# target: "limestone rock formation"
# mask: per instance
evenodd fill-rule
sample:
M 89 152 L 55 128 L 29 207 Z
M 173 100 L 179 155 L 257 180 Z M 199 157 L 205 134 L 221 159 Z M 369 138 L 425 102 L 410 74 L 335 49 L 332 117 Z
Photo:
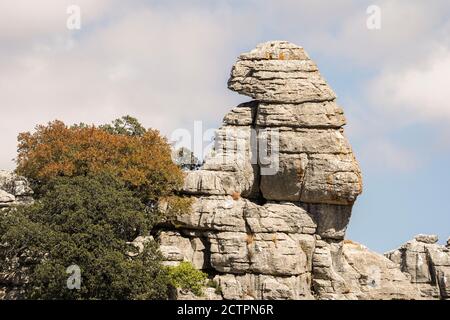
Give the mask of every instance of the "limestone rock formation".
M 24 178 L 17 175 L 11 172 L 3 170 L 0 170 L 0 208 L 9 207 L 14 205 L 23 204 L 27 204 L 33 201 L 32 197 L 33 193 L 28 181 Z
M 220 286 L 222 299 L 416 299 L 438 297 L 436 287 L 440 288 L 440 297 L 447 298 L 447 260 L 438 255 L 449 248 L 441 248 L 421 259 L 434 267 L 433 276 L 427 275 L 425 281 L 434 281 L 434 289 L 424 288 L 411 274 L 419 274 L 418 268 L 402 252 L 385 256 L 372 252 L 363 246 L 344 239 L 354 202 L 362 190 L 361 172 L 342 129 L 346 122 L 342 108 L 336 103 L 336 96 L 320 74 L 316 65 L 302 48 L 284 41 L 275 41 L 259 45 L 253 50 L 240 56 L 232 69 L 228 88 L 256 99 L 236 106 L 224 117 L 222 126 L 217 130 L 215 148 L 200 170 L 187 173 L 183 192 L 194 197 L 192 211 L 174 218 L 173 228 L 160 230 L 156 238 L 160 243 L 167 265 L 175 265 L 182 261 L 191 261 L 195 267 L 206 272 Z M 421 241 L 420 252 L 426 252 L 425 246 L 434 246 L 435 236 L 418 236 L 415 241 Z M 178 294 L 180 300 L 187 295 Z
M 419 291 L 423 298 L 450 299 L 450 248 L 437 244 L 438 239 L 436 235 L 424 235 L 420 234 L 397 249 L 387 253 L 384 255 L 394 262 L 400 270 L 409 275 L 410 280 Z
M 411 284 L 407 275 L 401 272 L 397 265 L 388 259 L 379 254 L 372 252 L 362 245 L 345 240 L 340 242 L 334 241 L 324 241 L 320 240 L 316 242 L 316 248 L 313 259 L 313 289 L 316 293 L 318 298 L 323 299 L 360 299 L 364 300 L 373 299 L 380 300 L 397 299 L 420 299 L 419 291 Z
M 322 281 L 324 290 L 313 278 L 322 266 L 313 264 L 327 245 L 341 252 L 346 228 L 350 218 L 353 203 L 362 191 L 361 173 L 343 129 L 345 119 L 342 108 L 336 103 L 336 96 L 320 74 L 316 65 L 302 48 L 284 41 L 263 43 L 250 52 L 242 54 L 232 69 L 228 85 L 230 89 L 256 99 L 233 108 L 224 118 L 223 125 L 216 131 L 216 146 L 201 170 L 187 172 L 183 192 L 196 198 L 191 212 L 176 217 L 173 230 L 162 230 L 159 234 L 161 249 L 166 258 L 166 264 L 173 265 L 186 259 L 210 274 L 220 286 L 224 299 L 287 299 L 340 298 L 344 292 L 334 287 L 335 296 L 329 296 L 330 290 Z M 359 286 L 351 297 L 358 298 L 361 290 Z M 332 281 L 332 276 L 316 280 Z M 390 260 L 379 256 L 384 263 Z

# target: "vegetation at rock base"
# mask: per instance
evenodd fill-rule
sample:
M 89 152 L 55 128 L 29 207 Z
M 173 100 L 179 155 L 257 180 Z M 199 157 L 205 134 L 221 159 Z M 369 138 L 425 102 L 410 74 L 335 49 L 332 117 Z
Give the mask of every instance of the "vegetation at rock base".
M 220 285 L 215 280 L 209 279 L 206 286 L 211 288 L 215 289 L 215 294 L 220 295 L 222 295 L 222 289 Z
M 204 288 L 206 279 L 207 279 L 207 274 L 201 271 L 196 269 L 190 262 L 184 261 L 177 266 L 168 268 L 168 274 L 169 282 L 173 287 L 191 291 L 193 293 L 198 296 L 202 296 L 202 289 Z

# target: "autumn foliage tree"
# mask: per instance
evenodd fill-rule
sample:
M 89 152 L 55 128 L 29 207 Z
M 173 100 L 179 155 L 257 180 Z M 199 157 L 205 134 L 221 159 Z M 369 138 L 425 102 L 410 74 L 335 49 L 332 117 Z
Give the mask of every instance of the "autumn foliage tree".
M 171 159 L 171 149 L 165 138 L 161 137 L 157 130 L 145 129 L 133 118 L 127 116 L 117 120 L 113 124 L 98 127 L 83 125 L 68 126 L 60 121 L 54 121 L 44 125 L 39 125 L 33 133 L 28 132 L 19 134 L 17 166 L 17 173 L 30 179 L 39 193 L 40 188 L 56 177 L 64 177 L 85 176 L 91 174 L 106 173 L 114 175 L 120 179 L 146 203 L 153 202 L 162 199 L 174 199 L 173 191 L 181 186 L 183 179 L 183 173 Z

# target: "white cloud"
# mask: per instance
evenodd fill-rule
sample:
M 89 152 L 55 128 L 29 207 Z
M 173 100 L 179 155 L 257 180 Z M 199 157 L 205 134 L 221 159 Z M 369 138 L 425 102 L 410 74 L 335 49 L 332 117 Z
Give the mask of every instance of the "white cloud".
M 418 60 L 429 54 L 430 47 L 440 43 L 444 34 L 438 30 L 448 29 L 448 18 L 449 6 L 448 1 L 434 0 L 431 6 L 430 2 L 420 1 L 404 0 L 392 1 L 388 0 L 380 1 L 357 1 L 347 1 L 344 12 L 336 10 L 334 15 L 324 17 L 330 21 L 320 25 L 329 26 L 324 29 L 314 26 L 311 36 L 311 45 L 327 56 L 337 59 L 345 58 L 354 64 L 367 68 L 392 67 Z M 381 8 L 381 30 L 369 30 L 366 26 L 367 15 L 366 8 L 374 3 Z M 340 2 L 336 1 L 336 5 L 340 5 Z
M 282 0 L 265 1 L 253 0 L 244 2 L 226 1 L 172 1 L 66 0 L 2 0 L 0 4 L 0 115 L 0 145 L 0 167 L 11 167 L 10 159 L 15 155 L 16 136 L 18 132 L 32 129 L 34 125 L 58 118 L 68 122 L 106 122 L 124 114 L 136 115 L 146 126 L 157 127 L 167 134 L 177 127 L 191 127 L 194 120 L 206 120 L 206 126 L 219 124 L 223 114 L 239 101 L 248 100 L 226 90 L 226 81 L 232 64 L 239 53 L 252 48 L 257 42 L 280 38 L 292 41 L 344 68 L 356 67 L 356 61 L 368 69 L 411 63 L 424 55 L 415 52 L 420 42 L 420 50 L 427 53 L 436 41 L 448 35 L 433 30 L 442 30 L 441 21 L 446 15 L 442 7 L 445 1 L 436 1 L 433 7 L 419 1 L 381 2 L 384 20 L 381 33 L 370 34 L 366 27 L 366 8 L 372 1 L 343 0 L 338 2 Z M 68 4 L 79 4 L 82 11 L 82 28 L 80 32 L 72 32 L 66 29 L 67 9 Z M 354 119 L 372 119 L 372 115 L 361 112 Z M 365 129 L 367 122 L 358 123 L 354 120 L 351 125 Z M 347 57 L 352 63 L 339 63 Z
M 238 97 L 227 92 L 226 82 L 231 66 L 236 56 L 231 45 L 237 29 L 242 27 L 237 23 L 225 29 L 220 22 L 227 18 L 228 12 L 184 8 L 172 9 L 155 7 L 128 11 L 122 15 L 117 15 L 113 22 L 86 31 L 81 37 L 75 32 L 62 31 L 50 34 L 45 41 L 35 42 L 36 36 L 30 28 L 31 37 L 29 41 L 19 37 L 17 41 L 25 44 L 25 48 L 12 51 L 0 50 L 0 94 L 2 98 L 0 109 L 1 147 L 0 168 L 12 168 L 11 158 L 15 155 L 16 136 L 18 132 L 31 130 L 36 124 L 45 123 L 57 118 L 69 123 L 82 122 L 105 123 L 125 114 L 137 116 L 146 126 L 158 128 L 166 135 L 179 126 L 190 128 L 194 120 L 205 120 L 205 129 L 210 125 L 218 125 L 223 114 L 237 102 Z
M 23 42 L 40 40 L 51 35 L 56 35 L 67 34 L 66 21 L 69 15 L 67 13 L 67 7 L 71 5 L 78 5 L 81 9 L 82 24 L 88 24 L 97 19 L 98 19 L 116 5 L 116 0 L 41 0 L 37 1 L 21 0 L 2 0 L 0 3 L 0 40 L 3 44 L 6 42 L 11 45 L 18 46 L 25 44 Z
M 403 121 L 423 122 L 436 121 L 450 121 L 450 92 L 449 88 L 450 78 L 450 48 L 433 49 L 433 53 L 423 62 L 412 64 L 403 68 L 395 69 L 388 69 L 374 79 L 369 90 L 373 101 L 376 101 L 378 108 L 382 109 L 389 115 L 395 116 Z
M 421 164 L 421 158 L 416 153 L 401 146 L 384 139 L 376 139 L 371 141 L 367 141 L 362 150 L 361 155 L 361 159 L 368 168 L 383 171 L 408 172 L 417 169 Z

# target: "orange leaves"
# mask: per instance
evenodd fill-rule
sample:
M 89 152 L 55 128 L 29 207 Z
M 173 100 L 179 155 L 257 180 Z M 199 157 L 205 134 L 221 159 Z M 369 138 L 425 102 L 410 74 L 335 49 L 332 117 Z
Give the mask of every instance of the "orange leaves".
M 181 170 L 172 162 L 170 147 L 165 139 L 155 130 L 148 130 L 140 135 L 117 134 L 94 126 L 79 126 L 69 127 L 60 121 L 54 121 L 45 126 L 37 126 L 34 133 L 21 133 L 18 138 L 19 142 L 18 148 L 17 169 L 18 173 L 41 183 L 45 183 L 58 176 L 76 176 L 108 172 L 117 176 L 134 189 L 140 192 L 146 200 L 154 200 L 162 196 L 170 195 L 172 191 L 181 185 L 183 179 Z

